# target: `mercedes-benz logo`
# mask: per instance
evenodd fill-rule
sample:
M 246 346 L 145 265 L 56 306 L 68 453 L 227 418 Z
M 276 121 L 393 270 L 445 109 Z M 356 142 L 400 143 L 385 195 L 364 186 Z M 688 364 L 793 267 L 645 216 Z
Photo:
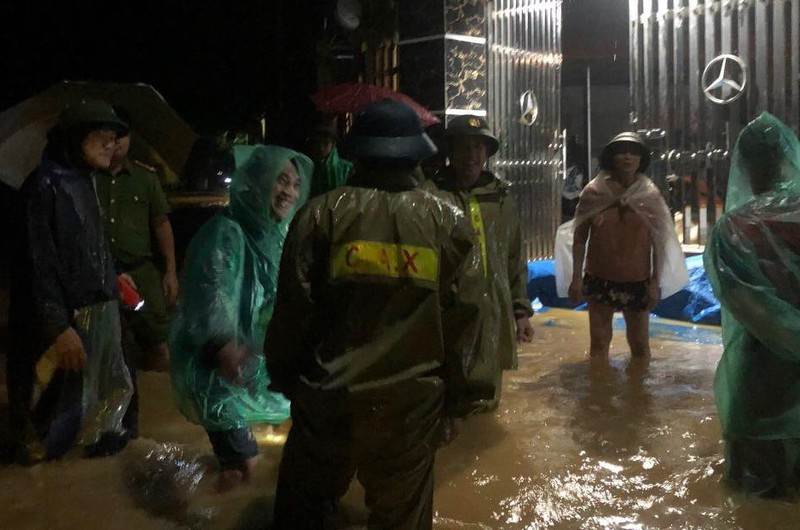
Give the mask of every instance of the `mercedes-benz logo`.
M 712 102 L 722 105 L 730 104 L 740 98 L 743 94 L 747 84 L 747 65 L 740 57 L 730 54 L 721 54 L 710 61 L 706 66 L 702 75 L 701 81 L 705 97 Z

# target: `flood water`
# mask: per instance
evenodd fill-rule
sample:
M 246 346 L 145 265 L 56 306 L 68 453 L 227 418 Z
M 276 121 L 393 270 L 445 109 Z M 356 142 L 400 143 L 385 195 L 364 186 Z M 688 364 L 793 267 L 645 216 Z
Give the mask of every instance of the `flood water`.
M 749 499 L 728 489 L 722 478 L 722 448 L 712 389 L 714 369 L 722 350 L 719 330 L 653 319 L 652 358 L 649 363 L 631 362 L 621 327 L 616 331 L 609 361 L 589 360 L 585 354 L 588 332 L 586 314 L 552 309 L 534 317 L 536 341 L 521 350 L 519 371 L 506 373 L 503 398 L 497 412 L 464 421 L 459 438 L 439 453 L 436 469 L 435 528 L 440 529 L 800 529 L 800 503 Z M 252 483 L 223 495 L 214 492 L 214 460 L 203 430 L 184 421 L 174 408 L 165 374 L 141 374 L 141 437 L 116 457 L 87 461 L 75 455 L 63 461 L 26 468 L 12 466 L 0 467 L 0 529 L 255 529 L 268 527 L 280 454 L 286 428 L 257 430 L 262 455 Z M 360 488 L 355 482 L 343 501 L 342 527 L 361 528 L 366 517 Z

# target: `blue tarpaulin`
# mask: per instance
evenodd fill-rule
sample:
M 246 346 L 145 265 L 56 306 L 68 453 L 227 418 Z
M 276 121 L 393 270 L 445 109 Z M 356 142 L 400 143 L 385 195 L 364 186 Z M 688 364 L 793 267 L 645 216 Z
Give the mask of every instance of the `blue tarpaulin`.
M 660 317 L 697 323 L 715 325 L 720 325 L 720 306 L 713 294 L 703 266 L 702 254 L 686 258 L 686 263 L 689 274 L 689 283 L 679 292 L 661 301 L 651 313 Z M 575 306 L 566 298 L 559 298 L 556 291 L 555 274 L 555 265 L 553 259 L 528 262 L 528 278 L 527 287 L 529 299 L 535 303 L 536 299 L 545 307 L 586 309 L 585 303 Z

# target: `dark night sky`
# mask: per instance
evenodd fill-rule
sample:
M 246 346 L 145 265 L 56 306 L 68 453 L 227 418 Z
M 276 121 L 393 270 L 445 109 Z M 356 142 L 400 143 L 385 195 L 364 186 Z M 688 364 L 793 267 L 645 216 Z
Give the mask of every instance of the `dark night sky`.
M 152 0 L 105 2 L 94 0 L 1 0 L 0 17 L 7 29 L 0 36 L 0 109 L 5 109 L 60 80 L 94 80 L 149 83 L 155 87 L 198 132 L 207 134 L 238 127 L 266 112 L 271 141 L 295 146 L 316 116 L 308 96 L 315 89 L 314 46 L 321 32 L 323 13 L 331 8 L 333 0 Z M 627 0 L 564 0 L 563 9 L 564 84 L 580 83 L 587 59 L 600 64 L 595 82 L 627 82 Z M 619 54 L 617 63 L 608 60 L 616 48 Z
M 128 2 L 101 2 L 94 0 L 31 1 L 5 0 L 0 4 L 0 17 L 12 31 L 0 35 L 0 80 L 0 109 L 7 108 L 60 80 L 94 80 L 149 83 L 159 90 L 172 105 L 198 132 L 207 133 L 237 127 L 265 112 L 275 141 L 292 144 L 301 133 L 299 127 L 315 117 L 308 96 L 314 89 L 314 44 L 321 24 L 324 2 L 245 0 L 176 0 Z

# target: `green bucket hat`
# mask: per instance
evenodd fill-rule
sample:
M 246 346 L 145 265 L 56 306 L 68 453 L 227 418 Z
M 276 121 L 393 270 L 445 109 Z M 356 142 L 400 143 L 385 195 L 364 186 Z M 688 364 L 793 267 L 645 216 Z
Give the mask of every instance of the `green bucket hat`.
M 121 120 L 110 105 L 104 101 L 98 100 L 87 99 L 77 102 L 68 104 L 59 116 L 58 125 L 66 129 L 70 129 L 76 126 L 81 125 L 97 124 L 107 126 L 118 134 L 123 135 L 127 133 L 129 128 L 128 124 Z

